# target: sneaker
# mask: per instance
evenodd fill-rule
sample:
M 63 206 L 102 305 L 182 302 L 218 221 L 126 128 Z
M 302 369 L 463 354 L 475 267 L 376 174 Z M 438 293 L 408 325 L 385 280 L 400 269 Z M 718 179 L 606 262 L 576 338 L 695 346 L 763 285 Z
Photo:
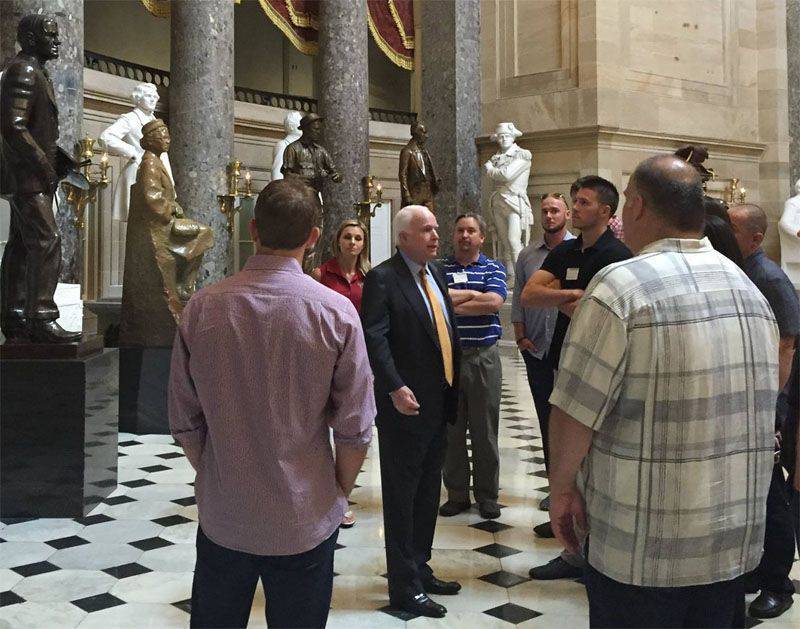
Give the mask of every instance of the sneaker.
M 500 517 L 501 513 L 500 509 L 495 501 L 486 500 L 479 503 L 479 512 L 482 518 L 487 519 L 495 519 Z
M 344 515 L 342 522 L 340 524 L 340 528 L 348 529 L 354 526 L 356 522 L 356 519 L 352 511 L 353 510 L 348 510 Z
M 461 501 L 449 500 L 440 506 L 439 510 L 439 514 L 444 517 L 451 517 L 470 509 L 471 505 L 470 501 Z

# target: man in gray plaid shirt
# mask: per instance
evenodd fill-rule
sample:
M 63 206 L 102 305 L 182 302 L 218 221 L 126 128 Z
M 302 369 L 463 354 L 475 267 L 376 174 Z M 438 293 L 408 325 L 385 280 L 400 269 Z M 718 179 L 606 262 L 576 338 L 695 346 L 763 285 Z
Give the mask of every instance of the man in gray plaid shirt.
M 551 519 L 556 535 L 569 551 L 580 551 L 580 532 L 589 530 L 586 581 L 592 627 L 728 627 L 743 620 L 744 592 L 740 576 L 758 564 L 763 548 L 766 500 L 772 471 L 774 410 L 778 389 L 778 330 L 768 302 L 735 264 L 714 250 L 702 235 L 704 222 L 701 180 L 693 168 L 673 156 L 658 156 L 641 162 L 629 180 L 624 209 L 626 242 L 638 257 L 606 266 L 594 278 L 576 310 L 566 340 L 551 401 Z

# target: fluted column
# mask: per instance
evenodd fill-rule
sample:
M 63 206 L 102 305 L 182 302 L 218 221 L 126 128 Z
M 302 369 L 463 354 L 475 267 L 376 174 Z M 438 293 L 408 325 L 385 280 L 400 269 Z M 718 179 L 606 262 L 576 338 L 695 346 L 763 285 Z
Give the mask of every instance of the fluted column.
M 322 241 L 323 260 L 330 252 L 331 239 L 340 222 L 355 215 L 352 204 L 361 198 L 360 181 L 369 171 L 368 49 L 367 9 L 365 0 L 327 0 L 320 3 L 318 79 L 320 112 L 325 117 L 323 143 L 330 153 L 337 168 L 342 175 L 341 183 L 326 182 L 323 190 L 324 212 L 324 227 Z
M 205 254 L 197 284 L 201 286 L 218 281 L 233 271 L 231 238 L 227 231 L 225 217 L 219 210 L 217 195 L 225 191 L 225 167 L 232 158 L 234 142 L 233 85 L 234 59 L 234 3 L 229 0 L 172 0 L 171 5 L 171 46 L 169 104 L 169 124 L 171 136 L 170 158 L 175 182 L 178 202 L 184 207 L 187 216 L 211 226 L 214 233 L 214 247 Z
M 436 214 L 442 239 L 442 247 L 446 253 L 452 251 L 452 234 L 455 216 L 463 212 L 480 212 L 480 174 L 475 140 L 480 132 L 481 119 L 480 98 L 480 0 L 437 0 L 419 3 L 422 9 L 422 106 L 418 116 L 427 128 L 429 136 L 427 144 L 436 172 L 441 182 L 435 201 Z
M 16 54 L 16 32 L 19 21 L 24 15 L 41 12 L 54 15 L 58 23 L 61 42 L 59 58 L 45 65 L 52 81 L 59 114 L 59 145 L 72 155 L 82 134 L 83 100 L 84 0 L 2 0 L 0 27 L 0 63 Z M 62 239 L 62 266 L 60 281 L 70 283 L 80 283 L 82 264 L 82 235 L 75 225 L 73 211 L 62 201 L 59 206 L 56 218 Z

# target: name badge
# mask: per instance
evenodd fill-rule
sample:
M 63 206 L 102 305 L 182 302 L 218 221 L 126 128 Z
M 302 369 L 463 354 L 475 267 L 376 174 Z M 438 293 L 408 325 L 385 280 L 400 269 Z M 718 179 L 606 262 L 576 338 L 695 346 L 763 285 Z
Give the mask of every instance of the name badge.
M 465 272 L 457 272 L 453 274 L 453 283 L 457 284 L 464 283 L 468 283 L 468 274 Z
M 566 281 L 574 281 L 578 279 L 579 273 L 579 268 L 575 267 L 567 268 L 566 277 Z

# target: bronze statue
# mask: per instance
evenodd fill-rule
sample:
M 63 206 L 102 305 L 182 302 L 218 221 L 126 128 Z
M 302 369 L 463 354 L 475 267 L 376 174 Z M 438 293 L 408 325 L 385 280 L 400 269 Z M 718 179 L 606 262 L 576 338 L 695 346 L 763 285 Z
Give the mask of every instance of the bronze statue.
M 714 178 L 715 174 L 713 170 L 705 167 L 703 163 L 709 156 L 707 148 L 703 146 L 687 145 L 675 151 L 674 155 L 682 159 L 693 166 L 701 176 L 703 183 Z
M 138 170 L 135 184 L 131 188 L 126 244 L 120 335 L 120 344 L 126 346 L 169 347 L 173 342 L 176 326 L 185 305 L 195 289 L 195 281 L 204 253 L 213 246 L 213 233 L 209 227 L 184 217 L 184 211 L 176 201 L 175 186 L 160 157 L 169 148 L 170 138 L 168 128 L 162 120 L 156 119 L 144 125 L 140 144 L 145 151 Z
M 61 239 L 53 214 L 53 198 L 60 179 L 74 167 L 74 161 L 56 145 L 58 137 L 58 114 L 52 84 L 44 68 L 46 61 L 58 59 L 60 42 L 57 22 L 51 14 L 31 14 L 23 17 L 18 25 L 17 37 L 21 50 L 4 69 L 0 86 L 0 128 L 2 163 L 0 194 L 10 201 L 11 211 L 9 238 L 3 254 L 0 287 L 0 326 L 8 342 L 66 343 L 79 341 L 82 333 L 66 331 L 58 325 L 59 311 L 53 298 L 61 268 Z
M 416 120 L 411 126 L 411 139 L 401 151 L 400 155 L 399 172 L 402 205 L 426 205 L 432 212 L 434 208 L 434 196 L 438 193 L 440 181 L 436 176 L 430 156 L 425 147 L 427 139 L 427 131 L 425 125 Z
M 283 155 L 283 162 L 282 173 L 286 176 L 294 176 L 303 180 L 317 191 L 321 193 L 323 181 L 328 177 L 337 184 L 342 179 L 326 149 L 320 145 L 323 118 L 315 113 L 311 113 L 304 116 L 300 121 L 301 137 L 288 145 Z

